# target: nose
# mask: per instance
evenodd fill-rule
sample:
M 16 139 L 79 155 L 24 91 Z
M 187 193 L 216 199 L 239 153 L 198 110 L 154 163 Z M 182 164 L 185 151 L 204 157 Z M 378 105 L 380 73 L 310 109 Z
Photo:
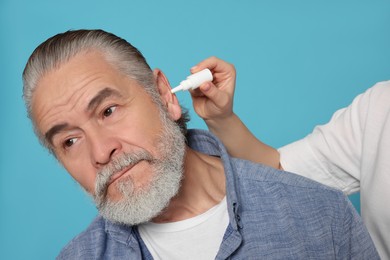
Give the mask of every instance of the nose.
M 90 145 L 90 154 L 92 163 L 97 169 L 109 163 L 115 155 L 121 151 L 122 147 L 121 143 L 118 137 L 115 136 L 115 134 L 103 128 L 98 128 L 97 130 L 91 131 L 88 136 L 88 140 Z

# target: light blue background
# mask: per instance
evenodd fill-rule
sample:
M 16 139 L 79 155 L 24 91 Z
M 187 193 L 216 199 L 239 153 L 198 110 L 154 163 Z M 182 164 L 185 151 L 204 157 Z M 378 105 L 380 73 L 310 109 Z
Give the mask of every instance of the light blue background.
M 69 29 L 90 28 L 102 28 L 127 39 L 142 51 L 152 67 L 160 67 L 166 74 L 173 86 L 189 74 L 189 68 L 208 56 L 214 55 L 235 64 L 238 73 L 235 100 L 235 111 L 255 134 L 266 142 L 277 147 L 302 137 L 311 131 L 316 124 L 325 123 L 335 110 L 349 104 L 356 95 L 379 81 L 390 79 L 390 1 L 370 0 L 300 0 L 234 1 L 230 0 L 164 1 L 38 1 L 0 0 L 0 56 L 1 80 L 0 177 L 0 259 L 53 259 L 62 247 L 74 236 L 86 227 L 97 212 L 87 196 L 50 155 L 40 147 L 27 120 L 21 94 L 21 74 L 27 59 L 37 45 L 52 35 Z M 188 92 L 177 94 L 184 106 L 192 108 Z M 191 127 L 206 128 L 201 121 L 192 113 Z

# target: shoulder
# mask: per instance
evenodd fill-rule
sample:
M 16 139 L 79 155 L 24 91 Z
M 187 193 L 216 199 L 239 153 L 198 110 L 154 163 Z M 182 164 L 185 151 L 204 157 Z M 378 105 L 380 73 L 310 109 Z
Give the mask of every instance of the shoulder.
M 384 81 L 376 83 L 376 84 L 369 89 L 367 90 L 370 91 L 371 91 L 375 93 L 381 94 L 390 95 L 390 80 L 388 81 Z
M 263 165 L 239 159 L 232 159 L 234 171 L 237 177 L 237 181 L 242 188 L 240 192 L 244 193 L 249 192 L 248 196 L 252 197 L 268 197 L 271 199 L 279 200 L 286 199 L 291 203 L 295 202 L 299 204 L 305 203 L 308 208 L 308 206 L 319 207 L 317 206 L 329 207 L 333 210 L 337 207 L 341 207 L 345 208 L 347 202 L 347 198 L 341 191 L 322 184 L 307 178 L 290 172 L 279 170 Z
M 233 165 L 237 175 L 241 179 L 262 183 L 265 182 L 269 184 L 272 183 L 279 183 L 283 185 L 305 188 L 312 189 L 328 190 L 334 192 L 336 190 L 312 180 L 284 170 L 280 170 L 261 164 L 241 159 L 236 158 L 232 158 Z
M 279 170 L 262 165 L 239 159 L 232 159 L 236 185 L 243 209 L 248 214 L 252 214 L 258 216 L 266 212 L 266 215 L 273 214 L 274 218 L 273 220 L 264 219 L 263 222 L 272 224 L 275 218 L 281 217 L 280 224 L 288 218 L 295 219 L 296 223 L 305 223 L 307 232 L 316 232 L 331 227 L 334 231 L 338 230 L 337 235 L 340 237 L 344 229 L 345 220 L 352 225 L 362 225 L 360 218 L 348 198 L 341 191 L 296 174 Z M 319 220 L 322 224 L 321 228 L 318 224 Z
M 366 129 L 365 133 L 369 134 L 375 139 L 382 135 L 381 131 L 384 126 L 388 125 L 388 121 L 390 109 L 390 81 L 384 81 L 376 84 L 357 97 L 356 97 L 351 106 L 351 110 L 354 111 L 356 110 L 360 116 L 360 120 L 362 127 L 362 129 Z
M 81 233 L 70 241 L 61 251 L 57 258 L 58 259 L 78 259 L 82 258 L 86 254 L 90 254 L 97 253 L 95 247 L 103 241 L 105 240 L 106 233 L 105 230 L 105 221 L 102 217 L 98 216 L 93 221 L 86 230 Z
M 390 101 L 389 103 L 390 95 L 390 81 L 382 81 L 384 82 L 379 82 L 375 84 L 375 85 L 368 89 L 363 93 L 357 96 L 354 101 L 353 104 L 359 105 L 365 107 L 374 108 L 375 110 L 375 107 L 382 109 L 386 107 L 386 108 L 390 108 Z
M 240 219 L 244 225 L 256 226 L 255 230 L 261 230 L 261 237 L 270 237 L 283 239 L 293 245 L 300 240 L 310 252 L 311 249 L 317 250 L 320 248 L 334 253 L 337 258 L 343 259 L 349 256 L 353 258 L 358 254 L 365 255 L 367 259 L 376 259 L 375 249 L 368 233 L 360 217 L 346 196 L 340 191 L 295 174 L 270 168 L 265 166 L 238 159 L 233 159 L 233 168 L 235 172 L 235 184 L 240 200 Z M 246 235 L 252 239 L 260 232 L 252 233 L 253 228 L 246 228 Z M 273 240 L 279 247 L 281 239 Z
M 383 81 L 385 82 L 380 82 L 376 84 L 365 92 L 366 93 L 362 94 L 368 96 L 370 107 L 374 109 L 377 108 L 377 110 L 381 110 L 387 114 L 386 110 L 390 110 L 390 81 Z

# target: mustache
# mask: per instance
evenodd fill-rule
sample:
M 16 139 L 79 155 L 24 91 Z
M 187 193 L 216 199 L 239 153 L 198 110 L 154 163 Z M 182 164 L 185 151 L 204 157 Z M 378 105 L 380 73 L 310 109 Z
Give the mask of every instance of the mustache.
M 150 164 L 154 164 L 156 160 L 152 155 L 152 154 L 147 151 L 143 149 L 133 153 L 125 153 L 115 158 L 108 164 L 101 169 L 98 173 L 96 178 L 95 187 L 95 201 L 99 204 L 104 203 L 110 181 L 112 176 L 120 172 L 125 169 L 133 166 L 141 161 L 146 161 L 150 163 Z

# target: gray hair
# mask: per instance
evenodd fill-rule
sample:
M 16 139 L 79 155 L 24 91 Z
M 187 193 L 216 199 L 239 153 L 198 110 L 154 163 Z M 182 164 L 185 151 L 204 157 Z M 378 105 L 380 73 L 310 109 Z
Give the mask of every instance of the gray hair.
M 161 102 L 160 96 L 155 84 L 153 73 L 141 52 L 125 40 L 111 33 L 106 32 L 102 30 L 74 30 L 58 34 L 48 39 L 37 47 L 29 58 L 23 73 L 23 96 L 29 118 L 31 119 L 36 133 L 43 145 L 47 146 L 42 137 L 37 130 L 32 114 L 31 100 L 36 86 L 41 78 L 50 71 L 59 67 L 73 57 L 80 53 L 95 50 L 99 51 L 103 54 L 107 61 L 124 74 L 135 80 L 143 86 L 154 102 L 165 109 Z M 177 122 L 185 135 L 187 129 L 186 124 L 189 120 L 187 111 L 185 111 L 182 116 Z

